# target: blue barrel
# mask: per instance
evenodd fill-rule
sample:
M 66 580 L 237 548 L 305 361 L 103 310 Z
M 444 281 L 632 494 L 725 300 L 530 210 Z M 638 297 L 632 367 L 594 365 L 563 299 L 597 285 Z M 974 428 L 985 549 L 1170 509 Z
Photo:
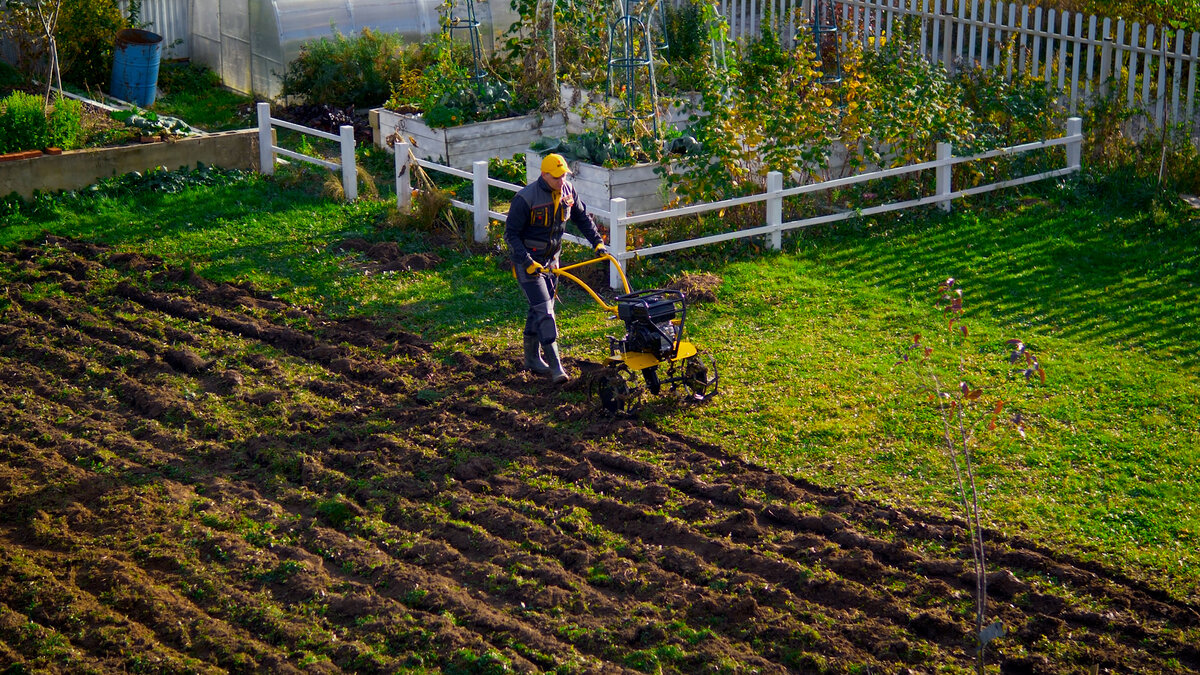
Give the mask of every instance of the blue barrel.
M 153 104 L 155 100 L 158 74 L 161 57 L 162 37 L 154 33 L 138 29 L 123 29 L 117 33 L 115 48 L 110 92 L 114 97 L 137 105 L 144 108 Z

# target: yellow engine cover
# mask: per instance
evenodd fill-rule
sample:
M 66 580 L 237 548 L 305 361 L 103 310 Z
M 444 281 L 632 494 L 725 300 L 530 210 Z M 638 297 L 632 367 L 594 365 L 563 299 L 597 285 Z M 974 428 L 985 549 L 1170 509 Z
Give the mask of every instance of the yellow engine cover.
M 643 352 L 626 352 L 622 358 L 616 358 L 610 357 L 610 360 L 616 360 L 623 361 L 629 369 L 635 371 L 644 369 L 658 365 L 660 361 L 658 358 L 651 354 Z M 696 347 L 691 343 L 687 341 L 681 341 L 679 347 L 678 352 L 673 361 L 677 362 L 695 355 L 697 351 Z

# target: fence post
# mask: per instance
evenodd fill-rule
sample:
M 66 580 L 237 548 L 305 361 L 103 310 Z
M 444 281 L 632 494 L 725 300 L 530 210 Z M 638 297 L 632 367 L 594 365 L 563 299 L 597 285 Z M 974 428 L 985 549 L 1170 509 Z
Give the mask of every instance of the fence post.
M 1081 155 L 1083 139 L 1082 134 L 1082 119 L 1079 117 L 1072 117 L 1067 119 L 1066 130 L 1067 136 L 1073 139 L 1066 145 L 1066 161 L 1068 169 L 1074 169 L 1078 170 L 1081 166 Z
M 355 150 L 354 127 L 350 125 L 341 125 L 340 130 L 341 160 L 343 190 L 347 201 L 353 201 L 357 199 L 357 174 L 355 162 Z
M 411 209 L 411 152 L 411 145 L 407 142 L 396 142 L 394 146 L 395 154 L 395 174 L 397 205 L 398 210 L 402 213 L 409 213 Z
M 1099 90 L 1101 99 L 1106 99 L 1109 92 L 1109 80 L 1112 69 L 1113 55 L 1113 42 L 1107 29 L 1110 20 L 1106 19 L 1104 24 L 1105 28 L 1101 53 L 1101 62 L 1099 76 Z
M 625 198 L 610 198 L 610 217 L 609 223 L 610 231 L 610 243 L 608 247 L 612 256 L 617 259 L 623 270 L 628 269 L 624 256 L 626 252 L 627 239 L 626 226 L 624 220 L 627 216 L 627 204 Z M 609 278 L 610 288 L 624 291 L 621 276 L 617 269 L 610 262 Z
M 952 166 L 949 161 L 952 157 L 952 145 L 944 142 L 937 142 L 937 162 L 945 162 L 936 166 L 936 196 L 945 196 L 951 194 Z M 951 210 L 951 200 L 947 198 L 939 202 L 939 208 L 947 213 Z
M 775 250 L 781 250 L 782 246 L 781 228 L 782 222 L 782 197 L 778 196 L 768 197 L 766 204 L 766 211 L 767 225 L 773 228 L 771 232 L 771 247 Z M 783 176 L 781 172 L 771 171 L 767 173 L 766 188 L 768 193 L 777 195 L 783 190 Z
M 955 27 L 953 20 L 952 7 L 950 0 L 948 0 L 944 13 L 941 19 L 943 27 L 942 42 L 942 63 L 947 72 L 952 75 L 954 71 L 953 36 Z
M 530 150 L 526 152 L 527 182 L 532 183 L 540 177 L 541 173 L 541 159 L 536 152 Z
M 266 102 L 258 102 L 257 107 L 259 138 L 260 164 L 260 173 L 271 176 L 274 172 L 274 161 L 273 138 L 270 114 L 270 104 Z
M 488 162 L 484 160 L 473 162 L 473 202 L 474 242 L 479 243 L 486 242 L 488 238 L 489 202 L 488 175 Z

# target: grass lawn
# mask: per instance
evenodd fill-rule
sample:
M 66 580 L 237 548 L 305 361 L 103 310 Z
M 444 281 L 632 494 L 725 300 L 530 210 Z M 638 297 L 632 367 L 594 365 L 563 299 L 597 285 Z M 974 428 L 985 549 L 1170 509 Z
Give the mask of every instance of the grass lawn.
M 635 288 L 655 287 L 685 272 L 707 272 L 723 278 L 716 303 L 695 305 L 688 318 L 693 341 L 713 352 L 720 365 L 723 393 L 708 404 L 688 408 L 652 401 L 640 414 L 661 426 L 714 442 L 752 461 L 826 485 L 845 486 L 878 501 L 956 513 L 953 472 L 943 447 L 941 422 L 920 389 L 929 379 L 897 357 L 916 332 L 935 349 L 933 359 L 952 387 L 961 379 L 982 390 L 981 410 L 1003 395 L 1006 415 L 1021 411 L 1024 437 L 1010 424 L 981 434 L 975 447 L 983 516 L 989 527 L 1105 562 L 1193 602 L 1200 591 L 1200 430 L 1200 215 L 1119 178 L 1086 179 L 959 209 L 948 217 L 928 210 L 886 222 L 864 221 L 790 237 L 779 254 L 745 242 L 634 262 L 629 273 Z M 367 315 L 400 322 L 453 351 L 465 335 L 496 349 L 515 346 L 524 303 L 498 255 L 472 255 L 452 247 L 436 250 L 444 262 L 429 272 L 364 273 L 364 257 L 337 245 L 348 237 L 395 241 L 408 253 L 430 248 L 428 236 L 389 227 L 385 202 L 335 203 L 256 176 L 231 184 L 154 194 L 140 193 L 44 201 L 4 218 L 0 244 L 6 247 L 44 232 L 95 240 L 185 263 L 212 279 L 251 282 L 283 298 L 337 315 Z M 566 292 L 559 312 L 564 351 L 573 358 L 598 358 L 617 329 L 581 292 Z M 949 276 L 962 287 L 969 335 L 952 340 L 933 290 Z M 1012 337 L 1028 344 L 1047 372 L 1046 382 L 1027 383 L 1006 360 Z

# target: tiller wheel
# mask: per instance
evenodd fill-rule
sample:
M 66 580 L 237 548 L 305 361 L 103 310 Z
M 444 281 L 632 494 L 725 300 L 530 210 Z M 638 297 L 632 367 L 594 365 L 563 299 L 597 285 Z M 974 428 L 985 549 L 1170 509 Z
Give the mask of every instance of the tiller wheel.
M 638 385 L 637 373 L 641 373 L 645 381 L 645 388 L 657 396 L 665 389 L 674 392 L 682 388 L 692 401 L 702 401 L 718 393 L 718 375 L 715 362 L 700 355 L 695 345 L 684 339 L 687 309 L 685 294 L 679 290 L 659 289 L 630 292 L 622 271 L 621 276 L 627 293 L 615 297 L 615 305 L 609 306 L 586 284 L 567 270 L 602 261 L 610 261 L 620 269 L 616 259 L 608 254 L 595 259 L 553 270 L 555 274 L 566 277 L 583 287 L 603 307 L 625 323 L 625 335 L 621 338 L 609 337 L 610 351 L 603 371 L 595 376 L 594 385 L 603 407 L 611 412 L 628 412 L 640 403 L 643 387 Z
M 635 373 L 622 363 L 605 368 L 597 377 L 595 383 L 597 395 L 605 409 L 613 413 L 628 412 L 634 409 L 640 403 L 642 388 L 637 383 L 637 378 Z

